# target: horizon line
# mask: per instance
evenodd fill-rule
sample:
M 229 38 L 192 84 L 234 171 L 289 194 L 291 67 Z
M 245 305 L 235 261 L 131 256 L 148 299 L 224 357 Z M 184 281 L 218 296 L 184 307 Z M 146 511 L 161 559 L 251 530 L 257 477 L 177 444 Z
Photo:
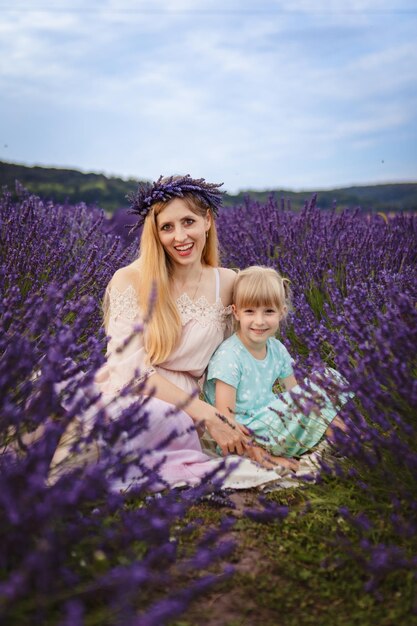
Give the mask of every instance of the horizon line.
M 302 193 L 304 192 L 313 193 L 321 191 L 335 191 L 345 189 L 362 187 L 392 185 L 396 185 L 417 184 L 417 180 L 389 180 L 382 182 L 352 183 L 341 186 L 340 185 L 332 186 L 327 185 L 316 188 L 301 188 L 297 189 L 291 188 L 285 188 L 281 186 L 257 188 L 244 188 L 234 193 L 228 191 L 224 192 L 228 195 L 235 196 L 244 193 L 254 192 L 259 193 L 264 193 L 278 191 L 297 193 Z M 152 182 L 152 179 L 142 178 L 138 178 L 131 176 L 123 176 L 119 174 L 113 174 L 103 171 L 95 171 L 87 170 L 74 166 L 45 165 L 36 163 L 32 165 L 23 163 L 0 160 L 0 164 L 12 165 L 24 167 L 31 169 L 36 168 L 45 169 L 66 170 L 75 172 L 86 175 L 91 174 L 99 176 L 101 175 L 107 178 L 117 178 L 126 182 L 130 180 L 140 182 Z

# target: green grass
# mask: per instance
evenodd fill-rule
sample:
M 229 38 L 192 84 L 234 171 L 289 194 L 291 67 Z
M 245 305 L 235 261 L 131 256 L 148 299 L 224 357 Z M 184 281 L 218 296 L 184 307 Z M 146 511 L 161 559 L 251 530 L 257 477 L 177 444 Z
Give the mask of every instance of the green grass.
M 413 613 L 417 606 L 417 586 L 412 572 L 398 571 L 388 576 L 380 586 L 378 596 L 365 592 L 364 585 L 367 580 L 357 561 L 341 548 L 337 537 L 342 533 L 348 538 L 356 540 L 355 530 L 338 513 L 339 506 L 346 505 L 353 510 L 363 510 L 364 494 L 352 486 L 340 483 L 334 478 L 323 484 L 298 489 L 284 490 L 269 494 L 268 499 L 290 507 L 290 513 L 285 520 L 264 524 L 256 523 L 242 516 L 238 520 L 231 534 L 238 544 L 232 560 L 236 568 L 236 574 L 204 597 L 194 603 L 180 620 L 174 622 L 175 626 L 293 626 L 411 626 L 417 623 L 417 614 Z M 370 532 L 372 541 L 389 541 L 391 528 L 382 515 Z M 195 507 L 195 514 L 213 523 L 213 511 L 202 505 Z M 227 511 L 223 509 L 217 512 L 218 518 Z M 415 551 L 415 538 L 409 547 Z M 252 499 L 256 504 L 257 496 L 252 493 Z

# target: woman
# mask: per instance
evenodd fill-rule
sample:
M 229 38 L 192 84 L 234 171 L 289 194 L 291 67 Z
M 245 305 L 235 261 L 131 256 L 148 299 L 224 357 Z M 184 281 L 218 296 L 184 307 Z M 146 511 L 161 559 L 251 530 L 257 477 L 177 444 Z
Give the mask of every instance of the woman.
M 220 185 L 207 183 L 204 179 L 193 179 L 189 175 L 182 177 L 160 178 L 152 184 L 141 184 L 132 200 L 132 212 L 138 215 L 138 226 L 143 223 L 139 258 L 129 265 L 118 270 L 110 281 L 105 298 L 106 328 L 109 339 L 106 363 L 95 378 L 105 398 L 118 397 L 121 404 L 131 401 L 128 397 L 119 397 L 120 391 L 128 385 L 141 382 L 141 394 L 153 395 L 147 406 L 150 415 L 148 432 L 124 444 L 128 450 L 142 449 L 152 451 L 145 457 L 148 467 L 155 467 L 164 460 L 159 472 L 162 479 L 171 486 L 196 483 L 216 468 L 223 460 L 211 458 L 202 452 L 197 430 L 189 427 L 203 425 L 225 455 L 232 453 L 241 455 L 248 451 L 256 459 L 247 430 L 232 418 L 222 418 L 213 407 L 199 399 L 198 379 L 202 376 L 211 356 L 223 339 L 227 322 L 231 313 L 230 304 L 235 275 L 233 271 L 218 267 L 218 245 L 214 219 L 222 199 Z M 264 469 L 248 460 L 233 456 L 225 459 L 230 467 L 230 460 L 239 462 L 226 479 L 225 486 L 238 488 L 254 486 L 278 479 L 276 472 Z M 174 429 L 178 435 L 159 451 L 159 446 Z M 142 324 L 143 332 L 132 333 L 132 329 Z M 184 409 L 173 412 L 173 405 Z M 135 480 L 132 473 L 127 480 Z

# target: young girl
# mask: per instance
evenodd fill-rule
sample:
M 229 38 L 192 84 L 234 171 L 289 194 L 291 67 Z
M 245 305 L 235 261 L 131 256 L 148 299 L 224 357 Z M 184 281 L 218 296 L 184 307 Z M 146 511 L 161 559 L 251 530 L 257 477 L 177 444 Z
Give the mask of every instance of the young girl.
M 238 331 L 221 344 L 210 360 L 204 390 L 207 401 L 215 406 L 220 413 L 234 418 L 252 431 L 255 442 L 269 453 L 264 459 L 266 466 L 272 461 L 297 470 L 297 464 L 288 460 L 311 450 L 324 436 L 332 434 L 330 425 L 344 428 L 334 403 L 324 389 L 310 381 L 306 390 L 298 386 L 293 372 L 292 359 L 286 348 L 275 336 L 290 307 L 289 281 L 281 276 L 272 268 L 253 266 L 239 272 L 234 286 L 232 307 Z M 341 377 L 334 369 L 326 368 L 326 381 L 330 377 L 339 388 Z M 276 395 L 273 391 L 273 386 L 277 380 L 285 387 L 286 392 Z M 337 400 L 339 407 L 347 401 L 348 395 L 338 393 Z

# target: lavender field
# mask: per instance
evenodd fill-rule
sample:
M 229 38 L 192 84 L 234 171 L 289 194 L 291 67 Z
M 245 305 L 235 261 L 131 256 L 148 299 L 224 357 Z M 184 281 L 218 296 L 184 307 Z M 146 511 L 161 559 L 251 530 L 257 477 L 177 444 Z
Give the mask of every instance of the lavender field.
M 1 330 L 0 345 L 0 623 L 9 625 L 134 625 L 251 624 L 268 625 L 417 624 L 417 216 L 321 211 L 312 199 L 301 212 L 293 213 L 272 198 L 264 205 L 248 199 L 242 206 L 225 209 L 218 219 L 223 265 L 236 268 L 256 264 L 272 266 L 291 279 L 294 309 L 281 337 L 296 360 L 296 371 L 301 376 L 326 364 L 341 371 L 356 397 L 342 410 L 349 434 L 338 433 L 339 460 L 330 466 L 324 460 L 318 483 L 270 494 L 238 518 L 228 497 L 217 494 L 215 484 L 153 496 L 151 475 L 126 497 L 112 487 L 132 464 L 141 465 L 141 455 L 125 457 L 117 443 L 146 429 L 148 416 L 145 399 L 112 422 L 90 387 L 94 374 L 104 359 L 105 339 L 101 316 L 101 303 L 105 288 L 114 271 L 137 255 L 137 240 L 130 240 L 114 219 L 111 225 L 98 208 L 48 204 L 21 189 L 18 202 L 5 191 L 0 203 Z M 265 571 L 253 576 L 238 564 L 252 552 L 262 556 Z M 63 434 L 70 432 L 69 455 L 58 465 L 54 456 Z M 222 593 L 222 616 L 210 617 L 218 593 Z M 91 416 L 92 429 L 86 432 L 77 417 L 83 413 Z

